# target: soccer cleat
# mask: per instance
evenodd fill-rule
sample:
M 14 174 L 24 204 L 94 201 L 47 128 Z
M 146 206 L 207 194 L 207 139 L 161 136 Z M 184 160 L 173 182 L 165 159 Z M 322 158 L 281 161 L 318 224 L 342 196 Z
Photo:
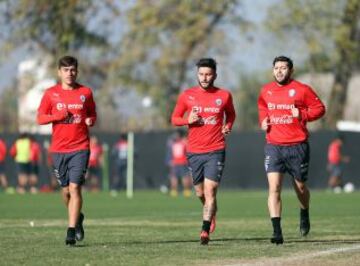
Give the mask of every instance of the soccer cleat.
M 216 225 L 216 217 L 215 214 L 212 218 L 210 227 L 210 231 L 208 232 L 213 233 L 215 231 Z
M 79 218 L 75 227 L 75 237 L 77 241 L 82 241 L 84 238 L 84 227 L 83 229 L 84 214 L 82 213 L 80 213 Z
M 310 222 L 309 217 L 301 217 L 300 220 L 300 233 L 302 236 L 306 236 L 309 233 L 310 229 Z
M 200 238 L 200 244 L 203 245 L 207 245 L 210 239 L 209 237 L 209 233 L 205 231 L 201 231 Z
M 76 243 L 75 232 L 73 228 L 72 229 L 72 230 L 69 228 L 68 227 L 67 234 L 65 241 L 65 244 L 70 246 L 74 246 Z
M 283 238 L 282 233 L 273 233 L 273 235 L 270 240 L 272 244 L 273 243 L 277 245 L 282 244 L 284 243 L 284 239 Z

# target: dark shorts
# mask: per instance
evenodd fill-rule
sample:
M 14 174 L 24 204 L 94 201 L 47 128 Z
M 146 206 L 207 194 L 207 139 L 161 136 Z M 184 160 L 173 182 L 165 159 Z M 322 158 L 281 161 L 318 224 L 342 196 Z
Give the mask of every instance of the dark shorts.
M 191 175 L 189 173 L 189 169 L 188 165 L 174 165 L 172 170 L 175 177 L 180 179 L 181 178 Z
M 19 174 L 23 174 L 30 175 L 31 173 L 31 163 L 17 163 L 17 170 Z
M 193 180 L 193 184 L 195 185 L 199 184 L 203 182 L 205 177 L 216 182 L 220 182 L 221 180 L 225 163 L 225 150 L 216 151 L 205 153 L 188 153 L 187 156 L 188 159 L 190 172 Z
M 327 167 L 328 170 L 331 177 L 332 176 L 341 177 L 342 175 L 342 168 L 341 164 L 331 164 L 329 163 Z
M 267 173 L 275 172 L 280 173 L 288 173 L 294 178 L 302 182 L 306 181 L 308 177 L 308 173 L 310 156 L 310 148 L 308 142 L 304 142 L 296 145 L 288 146 L 282 146 L 278 145 L 266 144 L 264 151 L 265 151 L 265 169 Z
M 88 169 L 89 174 L 92 175 L 99 177 L 101 172 L 101 168 L 97 166 L 89 166 Z
M 5 163 L 4 162 L 0 162 L 0 174 L 4 174 L 5 172 Z
M 36 175 L 40 174 L 39 173 L 39 165 L 36 163 L 32 163 L 31 166 L 31 174 Z
M 88 163 L 89 157 L 89 151 L 79 151 L 68 153 L 52 153 L 54 174 L 57 180 L 61 187 L 65 187 L 69 186 L 69 182 L 81 185 L 85 182 L 85 174 L 87 170 Z

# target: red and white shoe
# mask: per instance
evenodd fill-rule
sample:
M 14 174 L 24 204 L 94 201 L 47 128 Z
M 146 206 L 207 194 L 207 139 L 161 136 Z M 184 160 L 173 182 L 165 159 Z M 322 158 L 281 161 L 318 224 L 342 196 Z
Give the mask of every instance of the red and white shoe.
M 200 244 L 203 245 L 207 245 L 210 240 L 209 235 L 209 233 L 205 231 L 201 231 L 200 238 Z
M 215 231 L 216 225 L 216 216 L 215 214 L 212 218 L 210 228 L 210 233 L 213 233 Z

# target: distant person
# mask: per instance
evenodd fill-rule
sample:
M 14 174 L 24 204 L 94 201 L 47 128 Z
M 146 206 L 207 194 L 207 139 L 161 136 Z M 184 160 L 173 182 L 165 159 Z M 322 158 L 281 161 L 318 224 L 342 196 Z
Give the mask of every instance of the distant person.
M 90 150 L 89 165 L 87 175 L 87 186 L 91 192 L 96 192 L 100 191 L 101 187 L 101 170 L 103 151 L 101 144 L 99 144 L 98 139 L 96 136 L 91 136 L 90 139 Z
M 306 236 L 310 230 L 309 205 L 310 193 L 306 185 L 308 174 L 310 155 L 310 150 L 308 140 L 309 134 L 306 127 L 307 123 L 321 118 L 325 112 L 325 107 L 312 88 L 293 79 L 292 80 L 293 68 L 293 62 L 290 58 L 283 56 L 279 56 L 274 59 L 272 72 L 275 80 L 263 86 L 258 99 L 259 121 L 262 130 L 266 132 L 265 158 L 264 162 L 269 186 L 268 207 L 273 227 L 273 234 L 271 238 L 271 242 L 277 244 L 283 244 L 283 238 L 281 224 L 281 213 L 282 209 L 281 192 L 284 175 L 287 171 L 292 177 L 293 185 L 300 204 L 300 232 L 302 236 Z
M 6 190 L 8 187 L 8 182 L 7 178 L 5 174 L 5 161 L 7 152 L 7 148 L 5 142 L 0 137 L 0 183 L 2 188 L 6 191 Z
M 31 141 L 28 133 L 22 133 L 12 145 L 10 150 L 10 154 L 14 159 L 17 166 L 18 180 L 18 184 L 16 189 L 17 193 L 22 194 L 26 192 L 27 185 L 29 185 L 29 183 L 31 172 Z
M 178 190 L 179 182 L 182 182 L 183 192 L 184 197 L 191 197 L 191 183 L 188 162 L 186 155 L 187 151 L 187 141 L 184 135 L 184 132 L 180 130 L 177 130 L 174 135 L 173 139 L 171 143 L 171 169 L 172 167 L 170 178 L 170 195 L 174 197 L 178 195 Z
M 200 244 L 207 245 L 210 239 L 209 234 L 215 230 L 217 207 L 217 191 L 220 184 L 225 163 L 225 136 L 230 133 L 236 117 L 231 93 L 227 90 L 215 86 L 214 83 L 217 77 L 217 64 L 215 60 L 211 58 L 202 58 L 197 63 L 197 72 L 198 86 L 193 87 L 183 91 L 179 96 L 171 119 L 173 126 L 188 126 L 188 139 L 187 156 L 196 193 L 202 204 L 203 218 L 202 226 L 200 236 Z
M 31 144 L 30 158 L 31 164 L 31 171 L 29 179 L 30 192 L 34 194 L 38 192 L 38 188 L 39 172 L 39 168 L 42 159 L 41 148 L 40 144 L 36 141 L 34 137 L 30 136 Z
M 343 163 L 347 163 L 350 161 L 350 157 L 342 154 L 342 149 L 344 142 L 343 136 L 339 136 L 334 139 L 333 139 L 329 145 L 328 150 L 328 165 L 327 167 L 329 174 L 328 184 L 330 188 L 334 190 L 334 192 L 341 192 L 342 188 L 343 188 L 344 184 L 342 177 L 343 173 Z
M 85 174 L 87 170 L 90 151 L 89 150 L 89 127 L 93 126 L 96 120 L 96 108 L 91 89 L 81 84 L 77 83 L 78 66 L 78 62 L 76 58 L 71 56 L 64 56 L 58 60 L 58 74 L 60 82 L 45 91 L 38 109 L 37 120 L 38 124 L 42 125 L 52 123 L 52 137 L 50 150 L 52 154 L 52 161 L 55 174 L 59 183 L 62 188 L 62 194 L 64 202 L 68 210 L 68 228 L 64 244 L 72 246 L 84 238 L 84 231 L 83 227 L 84 215 L 81 211 L 83 202 L 82 193 L 82 186 L 85 180 Z
M 113 196 L 116 196 L 118 191 L 125 188 L 126 184 L 127 167 L 128 145 L 127 135 L 123 133 L 122 135 L 121 133 L 119 140 L 117 141 L 112 149 L 112 154 L 115 159 L 116 174 L 113 177 L 111 188 L 111 192 Z

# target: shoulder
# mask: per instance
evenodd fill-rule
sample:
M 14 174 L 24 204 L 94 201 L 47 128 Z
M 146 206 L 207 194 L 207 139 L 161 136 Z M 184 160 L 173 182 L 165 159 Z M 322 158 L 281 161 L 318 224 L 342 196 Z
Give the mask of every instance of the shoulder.
M 274 88 L 277 88 L 278 87 L 276 83 L 277 82 L 272 81 L 274 82 L 271 82 L 267 83 L 262 86 L 261 91 L 266 91 L 270 90 Z
M 92 94 L 92 89 L 89 87 L 81 84 L 77 84 L 79 85 L 78 91 L 79 89 L 79 92 L 85 94 L 90 94 L 88 95 Z
M 295 87 L 296 89 L 300 89 L 305 91 L 306 90 L 312 90 L 311 86 L 301 82 L 297 80 L 293 80 L 291 83 L 291 85 Z
M 59 85 L 57 84 L 56 84 L 52 86 L 46 89 L 45 88 L 44 95 L 50 95 L 56 93 L 57 93 Z

